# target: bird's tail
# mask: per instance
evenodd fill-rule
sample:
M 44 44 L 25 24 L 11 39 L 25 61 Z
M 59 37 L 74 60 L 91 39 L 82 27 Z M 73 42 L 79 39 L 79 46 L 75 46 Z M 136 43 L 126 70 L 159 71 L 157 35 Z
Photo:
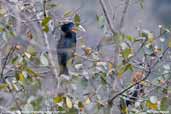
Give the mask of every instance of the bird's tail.
M 60 76 L 62 74 L 69 75 L 68 69 L 66 64 L 62 64 L 64 65 L 60 65 Z

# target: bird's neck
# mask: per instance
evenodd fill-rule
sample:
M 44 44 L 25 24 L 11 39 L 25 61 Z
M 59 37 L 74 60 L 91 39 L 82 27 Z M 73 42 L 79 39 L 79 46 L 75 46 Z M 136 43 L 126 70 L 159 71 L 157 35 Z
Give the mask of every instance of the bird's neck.
M 65 35 L 66 38 L 71 38 L 77 35 L 76 34 L 75 32 L 66 32 Z

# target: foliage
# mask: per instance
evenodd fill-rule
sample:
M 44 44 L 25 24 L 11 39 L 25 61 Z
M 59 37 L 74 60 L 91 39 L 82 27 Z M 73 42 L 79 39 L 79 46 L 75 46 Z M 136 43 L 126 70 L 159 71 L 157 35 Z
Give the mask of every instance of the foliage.
M 0 45 L 0 58 L 2 62 L 0 69 L 0 91 L 12 95 L 12 99 L 10 106 L 10 110 L 35 111 L 56 111 L 60 114 L 76 114 L 80 113 L 97 114 L 107 114 L 109 110 L 120 109 L 120 112 L 124 114 L 136 114 L 144 112 L 145 114 L 149 111 L 167 111 L 170 106 L 170 97 L 171 93 L 170 82 L 171 79 L 170 64 L 167 62 L 171 60 L 170 55 L 171 42 L 167 35 L 170 34 L 170 28 L 162 26 L 158 28 L 160 32 L 159 35 L 153 33 L 148 30 L 139 29 L 138 36 L 134 36 L 117 31 L 116 35 L 112 34 L 108 27 L 108 23 L 104 15 L 97 14 L 96 16 L 98 28 L 103 32 L 103 37 L 96 49 L 88 46 L 85 41 L 78 40 L 78 51 L 75 55 L 74 62 L 67 63 L 71 71 L 69 76 L 62 75 L 56 78 L 53 71 L 54 69 L 50 60 L 55 59 L 56 53 L 53 54 L 53 58 L 49 58 L 49 53 L 55 44 L 51 47 L 47 45 L 48 40 L 53 43 L 52 36 L 57 34 L 55 32 L 63 21 L 68 21 L 68 18 L 72 18 L 76 26 L 84 29 L 82 25 L 82 20 L 83 20 L 78 11 L 65 11 L 60 18 L 56 18 L 53 14 L 53 10 L 63 7 L 57 3 L 48 0 L 45 8 L 44 6 L 44 2 L 40 1 L 33 3 L 24 3 L 24 0 L 19 3 L 15 2 L 15 0 L 10 0 L 19 11 L 15 10 L 11 7 L 3 6 L 0 5 Z M 131 91 L 132 87 L 127 89 L 130 85 L 134 87 L 137 82 L 144 86 L 144 94 L 138 96 L 137 100 L 129 108 L 125 104 L 125 100 L 129 95 L 129 91 Z M 118 53 L 115 53 L 110 57 L 104 53 L 108 50 L 102 50 L 106 46 L 112 45 L 115 49 L 118 45 Z M 144 79 L 133 82 L 129 80 L 136 77 L 130 74 L 137 71 L 142 71 L 144 74 Z M 115 99 L 121 99 L 120 108 L 114 104 L 118 104 L 117 100 L 111 98 L 115 98 L 115 95 L 119 95 Z M 144 8 L 144 0 L 140 0 L 140 6 Z M 14 15 L 19 13 L 20 13 L 29 17 L 18 16 Z M 116 54 L 118 57 L 118 62 L 113 59 Z M 8 1 L 5 1 L 6 4 L 11 5 Z M 47 17 L 42 14 L 47 12 Z M 43 39 L 48 36 L 48 39 Z

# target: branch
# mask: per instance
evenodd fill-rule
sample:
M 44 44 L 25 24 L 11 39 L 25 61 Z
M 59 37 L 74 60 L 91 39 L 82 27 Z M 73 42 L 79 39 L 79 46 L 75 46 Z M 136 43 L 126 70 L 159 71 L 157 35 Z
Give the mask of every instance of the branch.
M 53 72 L 56 78 L 58 77 L 58 72 L 56 68 L 56 64 L 55 66 L 56 61 L 54 61 L 52 51 L 51 53 L 50 43 L 49 43 L 47 34 L 44 32 L 43 32 L 45 40 L 45 44 L 47 48 L 48 52 L 48 57 L 53 70 Z M 46 10 L 46 5 L 47 1 L 45 0 L 43 2 L 43 9 L 44 19 L 47 15 Z
M 125 6 L 122 13 L 121 19 L 119 25 L 119 33 L 123 27 L 124 23 L 125 16 L 127 12 L 130 0 L 125 0 Z
M 113 34 L 114 37 L 115 35 L 116 37 L 117 33 L 114 29 L 112 25 L 113 25 L 110 19 L 110 17 L 107 11 L 107 9 L 103 0 L 99 0 L 101 6 L 105 17 L 108 25 L 109 27 L 109 28 Z
M 118 93 L 109 100 L 108 99 L 108 104 L 111 104 L 109 105 L 113 104 L 113 100 L 114 100 L 118 97 L 122 95 L 124 94 L 122 93 L 124 93 L 136 85 L 142 82 L 143 81 L 145 81 L 150 75 L 152 71 L 152 67 L 153 69 L 159 62 L 163 57 L 165 55 L 169 48 L 166 48 L 162 54 L 162 56 L 158 58 L 158 60 L 153 64 L 154 65 L 150 67 L 145 77 L 141 80 L 136 83 L 135 83 L 124 89 L 120 92 Z
M 8 53 L 5 58 L 2 68 L 1 75 L 0 73 L 1 79 L 3 79 L 4 71 L 6 67 L 6 66 L 8 63 L 8 61 L 10 57 L 14 52 L 16 48 L 16 45 L 15 47 L 11 47 Z

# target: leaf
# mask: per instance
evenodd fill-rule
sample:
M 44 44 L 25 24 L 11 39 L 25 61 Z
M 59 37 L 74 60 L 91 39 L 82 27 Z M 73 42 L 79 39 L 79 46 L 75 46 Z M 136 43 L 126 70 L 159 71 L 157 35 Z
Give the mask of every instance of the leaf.
M 53 101 L 55 103 L 59 103 L 63 101 L 63 96 L 58 96 L 54 98 Z
M 41 97 L 36 98 L 34 101 L 31 102 L 31 103 L 34 108 L 34 111 L 39 111 L 41 107 L 43 98 Z
M 2 84 L 0 84 L 0 90 L 4 89 L 8 87 L 8 84 L 4 83 Z
M 35 48 L 31 47 L 33 46 L 28 46 L 27 51 L 29 53 L 33 56 L 37 55 L 36 54 L 36 52 Z
M 84 52 L 86 56 L 90 56 L 92 52 L 92 49 L 88 47 L 86 48 L 84 48 Z
M 30 31 L 26 33 L 27 38 L 30 40 L 34 39 L 33 38 L 33 35 L 31 31 Z
M 26 70 L 28 74 L 35 77 L 39 75 L 30 68 L 26 67 L 25 70 L 25 72 Z
M 42 64 L 42 65 L 47 66 L 49 65 L 47 57 L 42 53 L 40 56 L 40 60 Z
M 53 18 L 49 16 L 43 19 L 41 24 L 43 29 L 43 31 L 48 32 L 49 30 L 49 29 L 48 25 L 49 21 Z
M 58 111 L 62 112 L 63 111 L 65 110 L 64 107 L 60 106 L 58 107 Z
M 90 98 L 88 97 L 87 97 L 84 103 L 86 105 L 90 104 L 91 102 Z
M 165 111 L 168 109 L 168 103 L 169 105 L 168 98 L 169 97 L 163 97 L 161 100 L 160 106 L 160 110 Z
M 0 32 L 4 32 L 4 28 L 0 27 Z
M 80 100 L 78 103 L 78 107 L 81 108 L 85 107 L 84 106 L 82 102 Z
M 31 54 L 27 52 L 24 52 L 24 54 L 29 60 L 31 58 Z
M 41 25 L 44 26 L 45 26 L 49 23 L 48 22 L 53 18 L 49 16 L 47 17 L 45 17 L 42 21 Z
M 149 101 L 151 100 L 147 100 L 146 102 L 146 106 L 150 109 L 156 110 L 158 107 L 157 103 L 154 104 Z
M 70 98 L 68 97 L 66 97 L 66 106 L 71 109 L 72 107 L 72 102 Z
M 132 49 L 131 48 L 127 48 L 125 49 L 121 52 L 124 59 L 125 57 L 125 59 L 131 57 L 132 55 Z
M 128 114 L 128 108 L 125 102 L 125 99 L 121 98 L 120 101 L 120 110 L 122 114 Z
M 6 11 L 4 8 L 0 7 L 0 17 L 5 15 Z
M 16 56 L 12 59 L 11 63 L 14 64 L 15 64 L 18 58 L 18 56 Z
M 126 64 L 126 65 L 122 67 L 118 73 L 118 77 L 121 78 L 124 73 L 128 70 L 131 70 L 132 72 L 133 69 L 131 64 Z
M 43 26 L 43 30 L 44 32 L 48 32 L 49 30 L 49 29 L 48 25 L 44 25 L 46 26 Z
M 72 15 L 73 15 L 73 11 L 68 11 L 64 13 L 64 17 L 68 17 Z
M 135 41 L 137 39 L 129 35 L 126 37 L 129 41 Z
M 168 43 L 168 47 L 171 48 L 171 40 L 169 40 Z
M 80 17 L 77 13 L 74 17 L 74 21 L 76 26 L 79 26 L 80 25 L 80 21 L 81 21 Z
M 25 78 L 23 73 L 21 73 L 23 72 L 19 73 L 19 77 L 18 77 L 20 81 L 23 81 Z

